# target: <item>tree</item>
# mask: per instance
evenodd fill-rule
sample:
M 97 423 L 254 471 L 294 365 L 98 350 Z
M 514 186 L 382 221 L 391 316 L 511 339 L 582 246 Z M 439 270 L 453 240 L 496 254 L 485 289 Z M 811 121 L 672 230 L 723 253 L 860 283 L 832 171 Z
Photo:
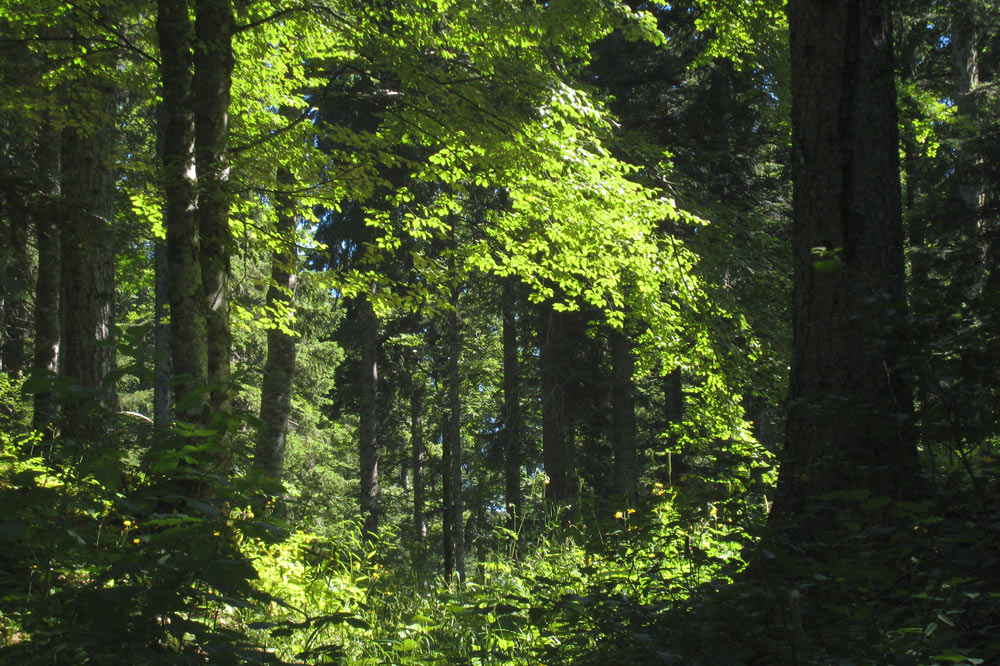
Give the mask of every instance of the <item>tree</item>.
M 38 252 L 38 269 L 35 288 L 33 367 L 53 377 L 58 369 L 59 344 L 61 336 L 59 311 L 60 257 L 59 211 L 63 208 L 60 204 L 60 156 L 61 148 L 60 133 L 56 131 L 51 122 L 45 122 L 39 134 L 36 162 L 38 166 L 43 196 L 39 197 L 33 212 L 36 241 Z M 40 433 L 50 429 L 57 419 L 58 411 L 52 391 L 44 390 L 35 394 L 32 426 Z
M 196 392 L 200 383 L 207 380 L 207 333 L 203 311 L 200 237 L 195 213 L 197 205 L 194 146 L 194 123 L 191 50 L 193 38 L 188 3 L 159 0 L 156 24 L 160 50 L 162 93 L 161 110 L 163 129 L 161 186 L 163 190 L 170 324 L 171 368 L 177 380 L 174 397 L 178 405 L 177 417 L 195 423 L 204 419 L 204 402 Z
M 890 9 L 888 0 L 846 0 L 826 4 L 794 0 L 788 6 L 792 70 L 792 107 L 794 207 L 793 238 L 794 262 L 793 347 L 787 432 L 772 520 L 783 527 L 801 520 L 802 511 L 818 494 L 862 488 L 874 494 L 898 497 L 912 480 L 916 469 L 916 448 L 909 431 L 912 402 L 901 365 L 902 322 L 905 306 L 896 109 Z
M 634 363 L 629 341 L 625 331 L 613 330 L 609 333 L 612 362 L 612 445 L 614 456 L 614 473 L 616 490 L 623 496 L 627 507 L 635 507 L 637 500 L 637 477 L 635 404 L 633 394 L 633 383 Z
M 69 123 L 63 128 L 61 190 L 68 211 L 61 237 L 60 300 L 63 313 L 60 368 L 62 373 L 80 384 L 102 407 L 114 410 L 117 400 L 113 384 L 106 381 L 115 366 L 113 306 L 115 291 L 113 229 L 115 214 L 115 181 L 113 155 L 116 145 L 115 120 L 118 91 L 112 77 L 117 63 L 115 51 L 93 49 L 88 60 L 88 68 L 68 91 L 66 103 L 84 110 L 82 122 Z M 63 433 L 70 437 L 96 438 L 102 435 L 108 420 L 96 410 L 90 400 L 70 402 L 64 406 Z M 88 37 L 77 34 L 74 39 L 80 40 L 82 48 L 86 53 Z
M 521 485 L 523 435 L 524 427 L 521 404 L 518 323 L 516 312 L 517 301 L 515 287 L 508 278 L 503 283 L 500 302 L 503 352 L 503 388 L 504 490 L 505 502 L 509 516 L 509 529 L 516 534 L 520 530 L 523 519 L 523 499 Z
M 297 278 L 298 252 L 296 244 L 296 222 L 291 202 L 287 196 L 279 196 L 276 201 L 277 223 L 275 229 L 278 247 L 272 251 L 271 266 L 271 280 L 267 296 L 267 305 L 277 320 L 267 332 L 267 355 L 264 370 L 259 414 L 262 425 L 258 438 L 254 460 L 256 466 L 276 480 L 282 480 L 288 424 L 291 406 L 296 356 L 296 339 L 292 331 L 294 295 Z M 279 174 L 278 180 L 288 184 L 290 176 L 286 171 Z
M 194 69 L 191 84 L 195 134 L 195 162 L 198 186 L 197 220 L 200 247 L 199 252 L 206 333 L 207 374 L 210 390 L 210 404 L 213 412 L 229 410 L 232 335 L 230 325 L 229 280 L 232 239 L 229 219 L 231 202 L 229 140 L 230 96 L 234 63 L 232 42 L 235 25 L 231 0 L 195 0 L 195 14 L 193 60 Z

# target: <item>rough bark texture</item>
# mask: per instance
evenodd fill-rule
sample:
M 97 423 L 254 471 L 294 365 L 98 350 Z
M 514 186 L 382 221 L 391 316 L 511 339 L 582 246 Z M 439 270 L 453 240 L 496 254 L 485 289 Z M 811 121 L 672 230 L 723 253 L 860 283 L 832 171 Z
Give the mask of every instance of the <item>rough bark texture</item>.
M 63 331 L 61 347 L 61 369 L 63 374 L 74 379 L 105 409 L 114 409 L 116 405 L 114 387 L 105 383 L 105 377 L 115 368 L 115 349 L 113 344 L 114 250 L 111 233 L 114 216 L 114 177 L 112 159 L 115 139 L 114 126 L 116 93 L 110 82 L 95 74 L 84 89 L 77 90 L 71 102 L 89 110 L 81 126 L 67 128 L 63 131 L 62 160 L 62 194 L 67 206 L 61 246 L 61 288 L 63 316 Z M 67 402 L 63 414 L 63 435 L 91 439 L 100 438 L 108 422 L 91 399 Z
M 361 340 L 361 376 L 360 433 L 359 452 L 361 468 L 360 505 L 364 523 L 364 533 L 367 538 L 374 538 L 378 531 L 381 493 L 379 473 L 380 452 L 378 438 L 378 372 L 377 363 L 378 341 L 378 321 L 371 300 L 374 296 L 375 285 L 372 284 L 370 298 L 360 298 L 357 303 Z
M 194 74 L 193 79 L 195 130 L 195 158 L 198 180 L 198 203 L 197 210 L 200 245 L 201 276 L 205 309 L 208 381 L 211 387 L 210 402 L 213 413 L 226 412 L 229 408 L 231 349 L 231 333 L 229 315 L 229 283 L 232 242 L 229 226 L 230 195 L 229 186 L 229 111 L 231 82 L 234 63 L 232 48 L 234 17 L 230 0 L 195 0 Z
M 463 506 L 461 462 L 461 391 L 459 370 L 460 352 L 459 318 L 458 314 L 459 298 L 459 287 L 452 286 L 451 309 L 447 316 L 448 370 L 447 374 L 448 402 L 447 416 L 443 436 L 443 458 L 442 463 L 444 511 L 443 528 L 444 567 L 446 579 L 456 573 L 463 581 L 465 577 Z
M 256 466 L 275 479 L 281 480 L 284 464 L 287 427 L 291 408 L 292 385 L 295 371 L 296 351 L 296 339 L 278 327 L 267 331 L 267 354 L 261 391 L 260 417 L 262 428 L 258 436 L 255 460 Z M 282 244 L 281 249 L 272 254 L 271 271 L 271 283 L 267 296 L 267 307 L 290 311 L 293 304 L 297 270 L 297 258 L 295 240 L 295 221 L 290 200 L 283 195 L 276 200 L 278 214 L 276 230 Z M 286 173 L 278 175 L 280 180 L 287 181 L 290 176 Z
M 40 133 L 36 160 L 38 164 L 41 188 L 44 196 L 39 198 L 34 210 L 34 222 L 38 255 L 38 270 L 35 287 L 34 338 L 33 366 L 38 370 L 53 374 L 57 372 L 60 340 L 59 296 L 60 286 L 60 195 L 61 145 L 60 134 L 51 124 L 46 124 Z M 48 432 L 58 419 L 58 409 L 53 392 L 46 391 L 34 394 L 33 428 L 40 432 Z
M 504 428 L 505 479 L 505 496 L 509 519 L 509 529 L 517 534 L 521 524 L 523 513 L 523 503 L 521 487 L 523 420 L 520 401 L 520 383 L 519 350 L 515 313 L 516 299 L 513 286 L 508 280 L 504 285 L 501 303 L 503 354 Z
M 169 316 L 170 359 L 174 378 L 174 395 L 178 418 L 191 423 L 205 420 L 207 401 L 204 394 L 195 390 L 207 379 L 207 335 L 205 323 L 200 257 L 201 247 L 196 209 L 197 203 L 194 149 L 194 120 L 192 90 L 192 32 L 187 1 L 158 0 L 157 28 L 161 56 L 163 145 L 162 150 L 163 169 L 162 184 L 165 199 L 164 212 L 167 239 L 166 246 Z
M 913 403 L 897 366 L 905 306 L 896 109 L 889 2 L 882 0 L 845 0 L 837 2 L 791 1 L 788 6 L 791 50 L 794 207 L 793 246 L 794 260 L 793 347 L 787 432 L 773 517 L 778 523 L 799 513 L 811 497 L 835 490 L 866 488 L 878 495 L 898 495 L 915 469 L 917 451 L 907 429 Z M 826 255 L 815 253 L 817 247 L 826 248 Z
M 633 389 L 634 362 L 630 343 L 624 331 L 616 329 L 610 332 L 612 371 L 612 410 L 614 469 L 616 492 L 624 497 L 628 507 L 635 507 L 637 502 L 636 422 Z
M 543 466 L 549 481 L 546 490 L 546 499 L 561 502 L 570 500 L 574 496 L 573 424 L 568 411 L 567 397 L 568 393 L 568 375 L 571 356 L 566 340 L 567 314 L 555 311 L 549 303 L 542 309 L 543 323 L 541 330 L 540 358 L 541 370 L 543 447 Z

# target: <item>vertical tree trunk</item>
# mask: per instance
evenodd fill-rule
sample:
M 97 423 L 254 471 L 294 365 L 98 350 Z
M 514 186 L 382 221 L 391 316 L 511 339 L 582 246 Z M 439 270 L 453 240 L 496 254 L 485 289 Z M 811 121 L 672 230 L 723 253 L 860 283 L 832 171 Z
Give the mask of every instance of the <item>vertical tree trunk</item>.
M 635 507 L 637 502 L 637 474 L 635 404 L 633 394 L 633 382 L 634 364 L 630 342 L 623 330 L 615 329 L 610 332 L 612 367 L 612 399 L 614 470 L 615 482 L 617 492 L 624 496 L 628 507 Z
M 154 426 L 159 429 L 167 427 L 171 420 L 172 392 L 171 382 L 173 377 L 170 349 L 169 300 L 169 263 L 167 255 L 167 246 L 161 242 L 157 242 L 154 247 L 154 341 L 153 398 L 153 416 Z
M 426 495 L 425 484 L 425 466 L 426 458 L 423 425 L 423 387 L 417 380 L 415 373 L 411 378 L 412 384 L 410 392 L 410 432 L 412 459 L 413 517 L 414 537 L 419 543 L 427 538 L 427 526 L 425 510 Z
M 207 337 L 200 257 L 201 247 L 196 211 L 197 203 L 192 86 L 192 33 L 188 3 L 183 0 L 158 0 L 157 24 L 161 58 L 163 143 L 162 154 L 162 184 L 165 202 L 166 254 L 169 307 L 170 360 L 174 377 L 174 399 L 178 418 L 194 423 L 207 421 L 207 398 L 198 388 L 207 380 Z
M 568 415 L 567 395 L 568 353 L 566 339 L 566 317 L 564 313 L 556 312 L 549 302 L 543 309 L 542 337 L 540 354 L 542 401 L 543 451 L 543 465 L 549 481 L 546 490 L 547 499 L 557 502 L 568 501 L 574 496 L 574 476 L 572 436 L 572 421 Z
M 192 82 L 195 128 L 195 161 L 197 170 L 198 190 L 197 220 L 200 237 L 200 258 L 207 343 L 207 366 L 212 413 L 226 412 L 229 408 L 231 349 L 231 334 L 229 316 L 229 282 L 232 241 L 229 225 L 230 196 L 229 187 L 229 111 L 231 83 L 234 60 L 232 49 L 234 22 L 231 0 L 195 0 L 194 74 Z
M 952 12 L 952 25 L 950 45 L 952 50 L 952 71 L 955 102 L 960 119 L 971 128 L 977 117 L 976 90 L 979 84 L 978 52 L 973 17 L 973 9 L 965 2 L 956 2 L 951 4 Z M 978 172 L 981 157 L 973 146 L 973 132 L 969 131 L 959 146 L 956 156 L 956 175 L 958 179 L 958 197 L 963 208 L 963 217 L 971 223 L 970 230 L 977 231 L 984 190 L 981 176 Z
M 2 275 L 0 279 L 2 295 L 2 314 L 0 318 L 0 370 L 11 375 L 20 376 L 27 366 L 27 348 L 28 330 L 31 326 L 30 296 L 32 277 L 32 260 L 28 252 L 29 245 L 28 240 L 30 224 L 29 210 L 25 202 L 17 202 L 8 212 L 7 238 L 4 239 Z
M 685 399 L 683 391 L 683 384 L 681 368 L 675 368 L 663 376 L 664 406 L 665 421 L 668 426 L 680 424 L 683 420 L 685 415 Z M 673 453 L 668 452 L 666 482 L 668 487 L 672 487 L 674 478 L 673 469 L 674 462 Z M 674 449 L 678 443 L 677 435 L 671 434 L 667 440 L 669 449 Z
M 260 418 L 263 426 L 258 438 L 255 460 L 255 465 L 276 480 L 281 480 L 283 471 L 287 428 L 291 406 L 292 386 L 295 368 L 296 352 L 295 338 L 279 328 L 272 328 L 267 331 L 267 354 L 261 391 Z M 271 283 L 267 296 L 268 309 L 292 310 L 297 269 L 296 228 L 291 203 L 287 196 L 280 196 L 276 199 L 277 217 L 277 232 L 282 244 L 281 249 L 273 253 L 271 268 Z M 279 181 L 287 185 L 291 177 L 287 171 L 279 172 Z
M 845 0 L 823 3 L 793 0 L 788 5 L 791 49 L 794 209 L 793 240 L 794 265 L 793 348 L 790 384 L 790 410 L 776 499 L 771 519 L 792 525 L 811 497 L 835 490 L 865 488 L 878 495 L 898 496 L 916 470 L 916 451 L 908 426 L 913 402 L 898 365 L 905 300 L 896 112 L 890 8 L 888 0 Z
M 61 142 L 60 133 L 47 121 L 40 132 L 37 156 L 41 188 L 44 196 L 39 198 L 34 211 L 34 219 L 38 258 L 38 270 L 35 288 L 34 337 L 33 367 L 40 371 L 53 374 L 57 373 L 60 341 L 59 295 L 60 287 L 60 238 L 58 222 L 62 208 L 60 201 Z M 40 432 L 49 432 L 59 416 L 54 394 L 50 390 L 34 394 L 33 428 Z
M 452 285 L 451 308 L 447 316 L 448 371 L 447 375 L 448 405 L 443 444 L 443 484 L 444 506 L 443 536 L 445 577 L 449 579 L 456 573 L 461 580 L 465 579 L 463 504 L 461 462 L 461 423 L 462 419 L 459 369 L 460 351 L 459 318 L 458 314 L 459 298 L 459 285 Z M 454 229 L 451 248 L 454 253 Z M 451 274 L 456 275 L 453 261 Z
M 372 302 L 375 292 L 374 282 L 367 298 L 359 298 L 357 302 L 359 321 L 361 332 L 361 395 L 360 418 L 360 456 L 361 470 L 360 503 L 364 524 L 363 530 L 366 539 L 373 539 L 377 534 L 380 515 L 380 495 L 379 462 L 380 454 L 378 438 L 378 374 L 377 363 L 378 341 L 378 322 Z
M 515 316 L 516 298 L 513 285 L 509 279 L 504 282 L 501 304 L 503 352 L 503 364 L 505 467 L 505 497 L 509 518 L 509 529 L 516 534 L 520 528 L 523 514 L 523 504 L 521 484 L 523 421 L 520 400 L 520 383 L 519 350 L 517 335 L 517 324 Z
M 74 379 L 93 396 L 101 407 L 112 410 L 117 406 L 114 387 L 105 383 L 105 379 L 115 366 L 115 351 L 113 342 L 114 250 L 111 231 L 114 217 L 114 178 L 112 160 L 114 145 L 115 91 L 110 82 L 95 73 L 73 102 L 90 111 L 83 126 L 66 128 L 63 132 L 62 177 L 62 195 L 68 204 L 61 244 L 61 292 L 65 299 L 61 349 L 63 374 Z M 69 437 L 93 439 L 101 437 L 108 421 L 89 400 L 66 403 L 63 413 L 63 434 Z M 97 61 L 94 67 L 109 66 L 107 62 Z

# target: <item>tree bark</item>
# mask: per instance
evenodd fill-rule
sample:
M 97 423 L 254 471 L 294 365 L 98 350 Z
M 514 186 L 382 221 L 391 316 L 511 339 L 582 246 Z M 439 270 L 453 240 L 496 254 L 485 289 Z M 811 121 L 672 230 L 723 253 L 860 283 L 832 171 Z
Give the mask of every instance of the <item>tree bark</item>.
M 188 3 L 184 0 L 158 0 L 157 27 L 161 58 L 163 145 L 162 149 L 164 205 L 166 235 L 167 291 L 169 302 L 170 361 L 174 378 L 174 401 L 178 418 L 193 423 L 207 422 L 207 399 L 201 387 L 207 380 L 207 337 L 200 257 L 201 245 L 196 209 L 197 202 L 192 85 L 192 33 Z
M 62 373 L 73 379 L 94 398 L 68 402 L 63 409 L 63 435 L 72 438 L 98 439 L 103 436 L 108 421 L 97 406 L 109 411 L 116 408 L 116 397 L 113 385 L 106 384 L 104 380 L 115 367 L 115 353 L 113 333 L 113 307 L 115 290 L 112 227 L 114 216 L 114 178 L 112 159 L 115 142 L 114 125 L 116 92 L 112 84 L 98 73 L 90 76 L 87 85 L 75 93 L 72 103 L 90 111 L 82 125 L 63 129 L 62 160 L 62 192 L 67 208 L 61 246 L 61 294 L 63 298 Z M 110 66 L 107 62 L 101 61 L 94 66 Z
M 207 376 L 210 387 L 210 406 L 213 414 L 228 412 L 229 408 L 231 349 L 231 333 L 229 315 L 229 283 L 232 240 L 229 225 L 230 196 L 229 185 L 229 112 L 231 81 L 234 62 L 232 47 L 234 20 L 231 0 L 195 0 L 194 74 L 192 82 L 195 129 L 195 159 L 198 183 L 197 221 L 200 238 L 200 262 L 207 344 Z
M 676 367 L 663 376 L 664 406 L 665 421 L 668 426 L 680 424 L 683 420 L 685 415 L 685 397 L 683 391 L 683 381 L 681 369 Z M 672 433 L 668 438 L 668 453 L 666 474 L 665 479 L 668 487 L 672 487 L 674 475 L 673 471 L 674 461 L 672 449 L 676 448 L 678 444 L 678 437 Z
M 505 491 L 506 504 L 509 516 L 509 529 L 516 534 L 521 526 L 523 514 L 523 503 L 521 485 L 523 422 L 520 400 L 520 383 L 519 350 L 515 312 L 516 298 L 513 285 L 509 279 L 504 283 L 501 304 L 503 352 L 504 427 Z
M 569 416 L 567 400 L 568 366 L 571 361 L 566 339 L 566 315 L 553 309 L 549 302 L 543 309 L 542 339 L 540 346 L 541 384 L 542 394 L 543 464 L 548 480 L 545 497 L 550 501 L 561 502 L 569 501 L 574 495 L 574 476 L 572 422 Z
M 902 492 L 916 470 L 916 449 L 908 429 L 913 402 L 899 366 L 903 315 L 905 311 L 903 243 L 890 8 L 887 0 L 847 0 L 823 3 L 793 0 L 788 5 L 791 51 L 794 208 L 793 237 L 794 266 L 793 335 L 789 417 L 772 522 L 792 524 L 811 498 L 831 491 L 864 488 L 878 495 L 896 496 Z
M 612 363 L 612 400 L 614 471 L 616 489 L 625 499 L 627 507 L 635 507 L 637 502 L 637 473 L 635 403 L 633 395 L 633 383 L 634 363 L 630 342 L 623 330 L 615 329 L 610 332 L 610 340 Z
M 29 245 L 30 213 L 26 202 L 18 201 L 7 210 L 7 237 L 4 242 L 0 296 L 0 355 L 0 371 L 19 377 L 27 367 L 27 349 L 28 331 L 31 327 L 30 298 L 32 275 L 32 260 L 28 252 Z
M 255 465 L 276 480 L 281 480 L 284 464 L 287 428 L 291 407 L 291 399 L 296 357 L 296 339 L 277 327 L 267 330 L 267 354 L 261 391 L 260 418 L 263 426 L 258 438 Z M 294 301 L 297 267 L 297 253 L 295 239 L 296 228 L 291 203 L 287 196 L 282 195 L 276 198 L 277 218 L 277 233 L 280 239 L 281 249 L 273 252 L 271 268 L 271 282 L 267 296 L 268 309 L 291 310 Z M 288 184 L 291 175 L 284 170 L 278 175 L 282 184 Z
M 377 363 L 378 341 L 378 322 L 373 305 L 375 286 L 373 282 L 367 296 L 358 299 L 357 304 L 361 338 L 361 379 L 360 432 L 359 452 L 361 468 L 360 505 L 364 522 L 363 531 L 366 539 L 374 539 L 378 532 L 381 494 L 379 471 L 380 452 L 378 438 L 378 372 Z
M 154 358 L 153 381 L 153 417 L 154 427 L 161 430 L 167 427 L 171 421 L 173 394 L 171 383 L 173 377 L 170 349 L 171 342 L 169 319 L 169 264 L 166 245 L 158 241 L 154 247 Z
M 34 222 L 38 255 L 38 270 L 35 287 L 34 336 L 33 367 L 53 376 L 58 370 L 60 335 L 59 299 L 61 262 L 59 221 L 62 208 L 60 200 L 61 136 L 51 123 L 45 122 L 40 133 L 36 160 L 38 165 L 42 194 L 34 210 Z M 53 392 L 43 391 L 35 394 L 32 428 L 40 432 L 50 432 L 58 417 L 58 409 Z
M 410 391 L 410 433 L 412 460 L 413 519 L 414 537 L 419 543 L 427 538 L 427 525 L 425 509 L 426 497 L 426 480 L 425 473 L 426 453 L 423 426 L 423 386 L 419 384 L 415 374 L 410 376 L 412 383 Z
M 443 484 L 444 506 L 443 537 L 445 578 L 449 579 L 456 573 L 461 580 L 465 580 L 465 561 L 461 459 L 461 425 L 462 421 L 459 364 L 460 359 L 459 306 L 459 286 L 453 284 L 451 294 L 451 308 L 447 316 L 448 371 L 447 375 L 448 407 L 443 442 Z M 451 275 L 455 275 L 454 259 L 452 259 Z M 454 229 L 451 248 L 454 253 Z

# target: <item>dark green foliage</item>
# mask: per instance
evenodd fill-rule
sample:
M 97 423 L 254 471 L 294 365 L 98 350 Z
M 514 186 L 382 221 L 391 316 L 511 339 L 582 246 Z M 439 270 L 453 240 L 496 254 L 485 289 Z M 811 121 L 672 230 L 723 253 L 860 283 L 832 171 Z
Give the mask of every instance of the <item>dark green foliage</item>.
M 263 479 L 249 476 L 224 479 L 198 470 L 219 451 L 219 432 L 177 424 L 172 431 L 155 434 L 160 443 L 144 456 L 134 446 L 134 427 L 105 412 L 105 424 L 114 424 L 112 439 L 118 446 L 56 438 L 48 442 L 24 429 L 4 430 L 0 463 L 0 502 L 5 507 L 0 550 L 3 595 L 0 613 L 5 638 L 0 654 L 12 664 L 237 664 L 278 662 L 228 619 L 233 610 L 276 601 L 252 586 L 257 574 L 238 546 L 245 539 L 275 540 L 284 532 L 279 526 L 254 517 L 248 508 L 258 494 L 278 491 Z M 194 486 L 206 490 L 193 495 Z

